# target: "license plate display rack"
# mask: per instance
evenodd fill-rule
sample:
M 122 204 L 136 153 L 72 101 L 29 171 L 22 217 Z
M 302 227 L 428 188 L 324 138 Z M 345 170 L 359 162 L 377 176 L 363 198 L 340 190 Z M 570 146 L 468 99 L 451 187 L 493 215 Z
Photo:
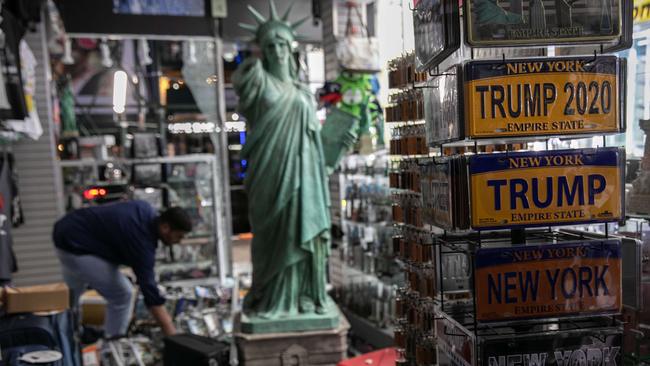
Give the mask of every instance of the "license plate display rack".
M 478 320 L 478 309 L 476 288 L 473 284 L 478 273 L 476 259 L 481 250 L 508 249 L 513 248 L 511 233 L 504 231 L 477 232 L 461 235 L 430 235 L 428 240 L 422 240 L 420 245 L 412 244 L 408 254 L 396 250 L 403 265 L 410 270 L 417 267 L 441 268 L 434 287 L 435 297 L 421 292 L 421 287 L 414 286 L 398 295 L 398 318 L 403 318 L 403 329 L 411 328 L 421 332 L 421 324 L 427 324 L 436 335 L 435 341 L 438 349 L 437 359 L 440 365 L 489 365 L 489 357 L 505 356 L 487 352 L 486 350 L 494 351 L 494 344 L 515 337 L 528 340 L 531 348 L 533 338 L 544 339 L 563 338 L 566 342 L 554 343 L 554 348 L 548 350 L 536 350 L 538 354 L 544 351 L 552 358 L 556 352 L 576 352 L 580 349 L 594 353 L 596 349 L 609 350 L 616 346 L 620 351 L 622 326 L 611 314 L 596 311 L 590 314 L 572 314 L 526 319 L 503 320 L 483 322 Z M 526 245 L 513 247 L 534 249 L 545 248 L 565 248 L 572 243 L 580 243 L 593 247 L 612 245 L 617 240 L 607 240 L 600 235 L 574 231 L 532 229 L 526 231 Z M 449 284 L 448 276 L 458 276 L 459 272 L 466 275 L 470 287 L 464 291 L 466 295 L 458 297 L 459 292 L 456 283 Z M 457 261 L 456 266 L 466 264 L 467 268 L 454 269 L 443 265 L 446 256 L 461 255 L 466 257 L 467 261 Z M 409 228 L 401 227 L 395 234 L 407 237 Z M 421 237 L 427 235 L 426 231 L 420 230 L 416 233 Z M 620 360 L 622 353 L 614 355 Z
M 416 92 L 418 124 L 424 122 L 428 154 L 422 154 L 422 138 L 406 164 L 397 165 L 393 248 L 405 272 L 406 287 L 399 289 L 396 308 L 398 365 L 564 365 L 588 360 L 594 364 L 622 364 L 622 325 L 618 319 L 624 304 L 639 295 L 623 296 L 624 280 L 633 287 L 629 250 L 624 251 L 621 239 L 610 235 L 610 224 L 625 222 L 624 182 L 625 150 L 606 145 L 606 137 L 626 131 L 626 59 L 606 53 L 630 47 L 632 3 L 621 0 L 481 0 L 453 1 L 415 1 L 411 8 L 416 23 L 414 69 L 426 76 L 409 85 Z M 596 149 L 561 149 L 555 139 L 568 140 L 587 137 L 603 137 Z M 453 46 L 453 9 L 458 5 L 461 43 L 457 51 Z M 571 226 L 585 226 L 593 224 L 605 225 L 605 236 L 571 230 Z M 421 43 L 432 29 L 439 29 L 435 43 Z M 557 57 L 547 46 L 556 47 Z M 432 343 L 438 352 L 430 353 Z

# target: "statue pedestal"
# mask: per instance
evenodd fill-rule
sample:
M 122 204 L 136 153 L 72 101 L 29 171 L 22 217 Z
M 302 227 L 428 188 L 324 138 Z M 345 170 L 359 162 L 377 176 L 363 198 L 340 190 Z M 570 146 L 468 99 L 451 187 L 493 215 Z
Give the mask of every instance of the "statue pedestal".
M 276 333 L 299 332 L 320 330 L 333 329 L 338 327 L 342 316 L 335 302 L 329 298 L 329 304 L 324 314 L 308 313 L 310 314 L 302 314 L 288 318 L 272 319 L 268 319 L 257 317 L 249 317 L 242 313 L 240 316 L 240 329 L 242 333 L 254 334 L 269 333 Z
M 235 335 L 239 356 L 239 365 L 244 366 L 307 366 L 334 365 L 346 358 L 347 350 L 347 334 L 350 327 L 345 317 L 339 313 L 337 326 L 329 329 L 297 332 L 292 332 L 252 334 L 242 333 L 240 327 L 241 323 L 237 325 Z M 300 323 L 300 319 L 292 321 Z

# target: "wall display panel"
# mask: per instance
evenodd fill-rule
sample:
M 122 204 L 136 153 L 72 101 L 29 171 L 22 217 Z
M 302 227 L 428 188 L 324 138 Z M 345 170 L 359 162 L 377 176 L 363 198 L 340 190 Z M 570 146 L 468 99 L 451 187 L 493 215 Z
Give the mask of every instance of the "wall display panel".
M 469 157 L 469 165 L 471 193 L 471 220 L 473 229 L 493 229 L 585 223 L 598 223 L 624 220 L 624 185 L 625 153 L 623 149 L 613 148 L 601 148 L 531 152 L 516 152 L 476 155 Z
M 574 315 L 615 314 L 620 312 L 622 303 L 622 294 L 621 243 L 618 239 L 558 244 L 479 249 L 476 255 L 476 274 L 475 279 L 477 320 L 484 322 L 569 316 Z

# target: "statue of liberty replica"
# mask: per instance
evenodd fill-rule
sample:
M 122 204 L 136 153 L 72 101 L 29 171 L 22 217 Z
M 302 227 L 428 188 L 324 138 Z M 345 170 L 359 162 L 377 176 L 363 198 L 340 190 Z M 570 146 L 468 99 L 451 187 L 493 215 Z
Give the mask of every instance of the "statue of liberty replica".
M 328 182 L 320 125 L 315 112 L 315 98 L 308 88 L 298 80 L 298 70 L 292 50 L 296 36 L 295 29 L 307 19 L 292 24 L 288 20 L 291 7 L 279 18 L 274 2 L 270 1 L 270 15 L 268 20 L 251 6 L 248 7 L 258 25 L 239 24 L 253 33 L 263 55 L 262 59 L 250 58 L 243 62 L 233 76 L 234 87 L 239 97 L 239 112 L 245 116 L 248 123 L 248 137 L 241 156 L 249 162 L 245 183 L 249 204 L 249 217 L 254 236 L 251 249 L 253 268 L 252 286 L 244 301 L 241 329 L 245 333 L 289 332 L 336 328 L 339 323 L 338 309 L 326 293 L 326 263 L 330 250 L 329 231 L 330 227 Z

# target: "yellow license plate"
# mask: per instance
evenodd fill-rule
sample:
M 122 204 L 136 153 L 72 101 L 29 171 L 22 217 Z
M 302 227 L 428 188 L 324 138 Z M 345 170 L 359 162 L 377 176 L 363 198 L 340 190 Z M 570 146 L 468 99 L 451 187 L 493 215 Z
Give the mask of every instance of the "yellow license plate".
M 621 108 L 622 98 L 625 94 L 621 89 L 622 60 L 614 56 L 600 56 L 596 58 L 546 58 L 510 61 L 474 61 L 465 65 L 465 101 L 465 115 L 466 129 L 469 137 L 482 138 L 567 135 L 572 134 L 611 133 L 621 131 L 623 123 Z
M 534 152 L 522 152 L 475 155 L 470 158 L 471 214 L 472 228 L 477 229 L 494 229 L 619 221 L 623 218 L 624 151 L 615 148 L 603 148 Z
M 616 313 L 621 310 L 621 245 L 619 240 L 606 240 L 604 241 L 481 249 L 476 253 L 476 273 L 475 277 L 477 321 L 496 321 L 567 316 L 577 314 Z

